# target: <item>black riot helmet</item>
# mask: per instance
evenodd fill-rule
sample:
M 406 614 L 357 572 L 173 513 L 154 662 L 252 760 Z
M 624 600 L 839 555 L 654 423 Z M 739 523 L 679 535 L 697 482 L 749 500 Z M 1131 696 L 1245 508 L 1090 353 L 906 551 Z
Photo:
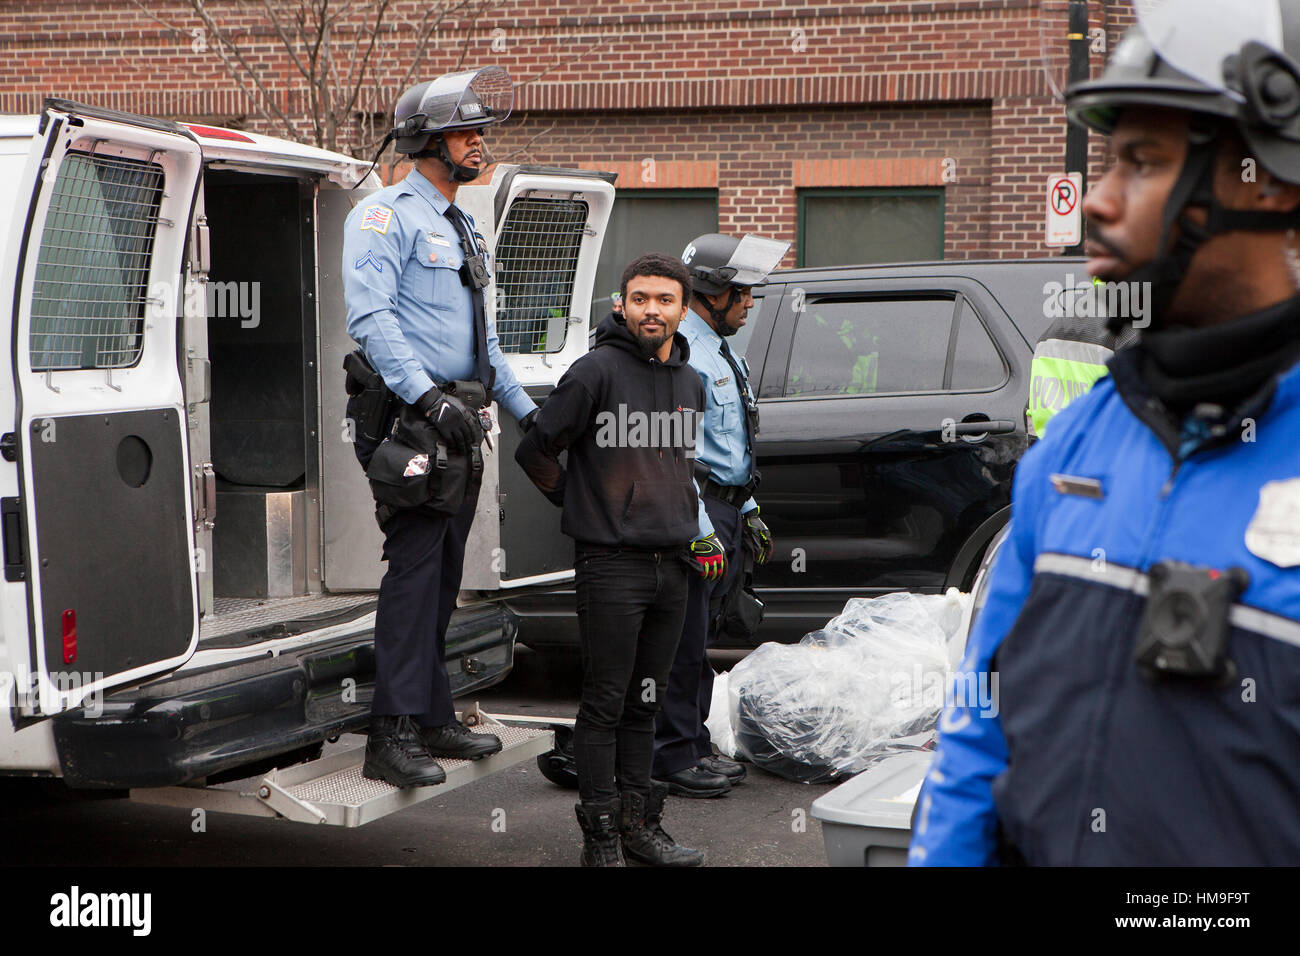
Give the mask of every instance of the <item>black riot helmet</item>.
M 446 131 L 488 127 L 505 121 L 513 107 L 513 83 L 505 69 L 494 66 L 450 74 L 412 86 L 400 96 L 394 109 L 394 125 L 376 152 L 375 163 L 390 141 L 396 141 L 396 152 L 414 157 L 432 156 L 442 160 L 454 182 L 470 182 L 482 171 L 452 162 L 442 135 Z
M 789 249 L 790 243 L 749 235 L 737 237 L 714 233 L 702 235 L 691 241 L 682 253 L 682 261 L 690 270 L 693 293 L 718 324 L 735 303 L 740 290 L 764 284 Z M 720 309 L 699 298 L 699 294 L 717 295 L 731 289 L 727 303 Z
M 1113 131 L 1124 108 L 1135 105 L 1188 111 L 1192 116 L 1188 155 L 1164 209 L 1159 257 L 1126 278 L 1152 282 L 1154 313 L 1161 314 L 1171 301 L 1197 249 L 1212 236 L 1234 230 L 1279 231 L 1300 227 L 1300 213 L 1225 209 L 1213 196 L 1214 161 L 1218 150 L 1216 135 L 1224 123 L 1234 125 L 1257 162 L 1279 180 L 1300 185 L 1300 0 L 1134 0 L 1138 21 L 1127 33 L 1101 78 L 1073 84 L 1064 94 L 1069 119 L 1108 135 Z M 1191 205 L 1208 209 L 1206 225 L 1191 223 L 1183 213 Z M 1167 246 L 1175 223 L 1181 234 L 1171 250 Z M 1122 324 L 1118 317 L 1111 319 L 1112 333 Z

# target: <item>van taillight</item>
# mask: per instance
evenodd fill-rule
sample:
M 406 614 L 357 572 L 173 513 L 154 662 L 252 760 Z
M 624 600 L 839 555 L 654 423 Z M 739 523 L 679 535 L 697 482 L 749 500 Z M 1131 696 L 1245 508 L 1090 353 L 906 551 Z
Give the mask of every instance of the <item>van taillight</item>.
M 76 619 L 74 609 L 69 609 L 62 612 L 62 634 L 63 664 L 71 664 L 76 660 L 77 650 Z

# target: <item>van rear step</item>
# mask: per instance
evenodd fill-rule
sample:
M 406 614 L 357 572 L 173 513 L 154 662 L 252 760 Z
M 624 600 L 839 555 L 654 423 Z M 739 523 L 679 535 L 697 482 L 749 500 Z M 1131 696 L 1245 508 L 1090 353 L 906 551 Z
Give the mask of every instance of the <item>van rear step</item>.
M 466 711 L 463 718 L 474 733 L 495 733 L 502 741 L 502 751 L 476 761 L 439 759 L 448 779 L 439 785 L 405 789 L 396 788 L 383 781 L 367 779 L 362 775 L 364 745 L 303 764 L 236 781 L 202 788 L 178 786 L 130 790 L 130 800 L 144 804 L 279 818 L 305 823 L 357 827 L 543 754 L 554 748 L 554 731 L 527 718 L 494 717 L 477 710 L 477 706 Z
M 278 598 L 239 598 L 217 597 L 214 602 L 214 612 L 201 620 L 199 646 L 202 650 L 239 647 L 272 639 L 289 636 L 355 619 L 377 607 L 376 592 L 342 592 Z

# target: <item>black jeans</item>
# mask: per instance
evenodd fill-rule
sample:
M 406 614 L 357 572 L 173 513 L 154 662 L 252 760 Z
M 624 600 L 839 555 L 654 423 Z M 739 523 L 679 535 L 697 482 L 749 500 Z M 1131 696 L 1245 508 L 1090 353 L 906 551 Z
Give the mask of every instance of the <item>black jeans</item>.
M 738 507 L 706 494 L 702 499 L 719 541 L 726 552 L 727 568 L 725 577 L 718 581 L 707 581 L 697 574 L 691 574 L 683 631 L 670 672 L 668 687 L 657 716 L 652 775 L 659 778 L 693 767 L 703 758 L 712 755 L 711 737 L 705 725 L 710 711 L 715 674 L 707 656 L 722 601 L 740 570 L 743 522 Z
M 611 799 L 623 790 L 649 794 L 655 720 L 684 621 L 689 571 L 677 555 L 678 549 L 653 552 L 585 548 L 579 543 L 575 571 L 576 592 L 583 665 L 582 695 L 574 732 L 574 747 L 581 799 L 585 802 Z

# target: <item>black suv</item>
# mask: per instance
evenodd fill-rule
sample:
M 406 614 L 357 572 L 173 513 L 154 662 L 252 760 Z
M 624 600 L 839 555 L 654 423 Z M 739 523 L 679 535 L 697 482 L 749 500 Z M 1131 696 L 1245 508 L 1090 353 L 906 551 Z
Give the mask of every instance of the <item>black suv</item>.
M 762 480 L 756 497 L 777 544 L 775 558 L 755 573 L 755 585 L 767 608 L 760 639 L 793 642 L 840 612 L 848 598 L 902 590 L 938 594 L 951 585 L 968 590 L 983 553 L 995 533 L 1007 522 L 1014 465 L 1027 446 L 1025 415 L 1033 345 L 1052 322 L 1048 312 L 1063 301 L 1049 296 L 1050 283 L 1074 285 L 1087 280 L 1083 258 L 940 262 L 788 270 L 774 273 L 732 344 L 746 353 L 761 411 L 757 453 Z M 520 594 L 508 602 L 520 617 L 519 640 L 534 647 L 577 643 L 572 588 L 543 594 Z

